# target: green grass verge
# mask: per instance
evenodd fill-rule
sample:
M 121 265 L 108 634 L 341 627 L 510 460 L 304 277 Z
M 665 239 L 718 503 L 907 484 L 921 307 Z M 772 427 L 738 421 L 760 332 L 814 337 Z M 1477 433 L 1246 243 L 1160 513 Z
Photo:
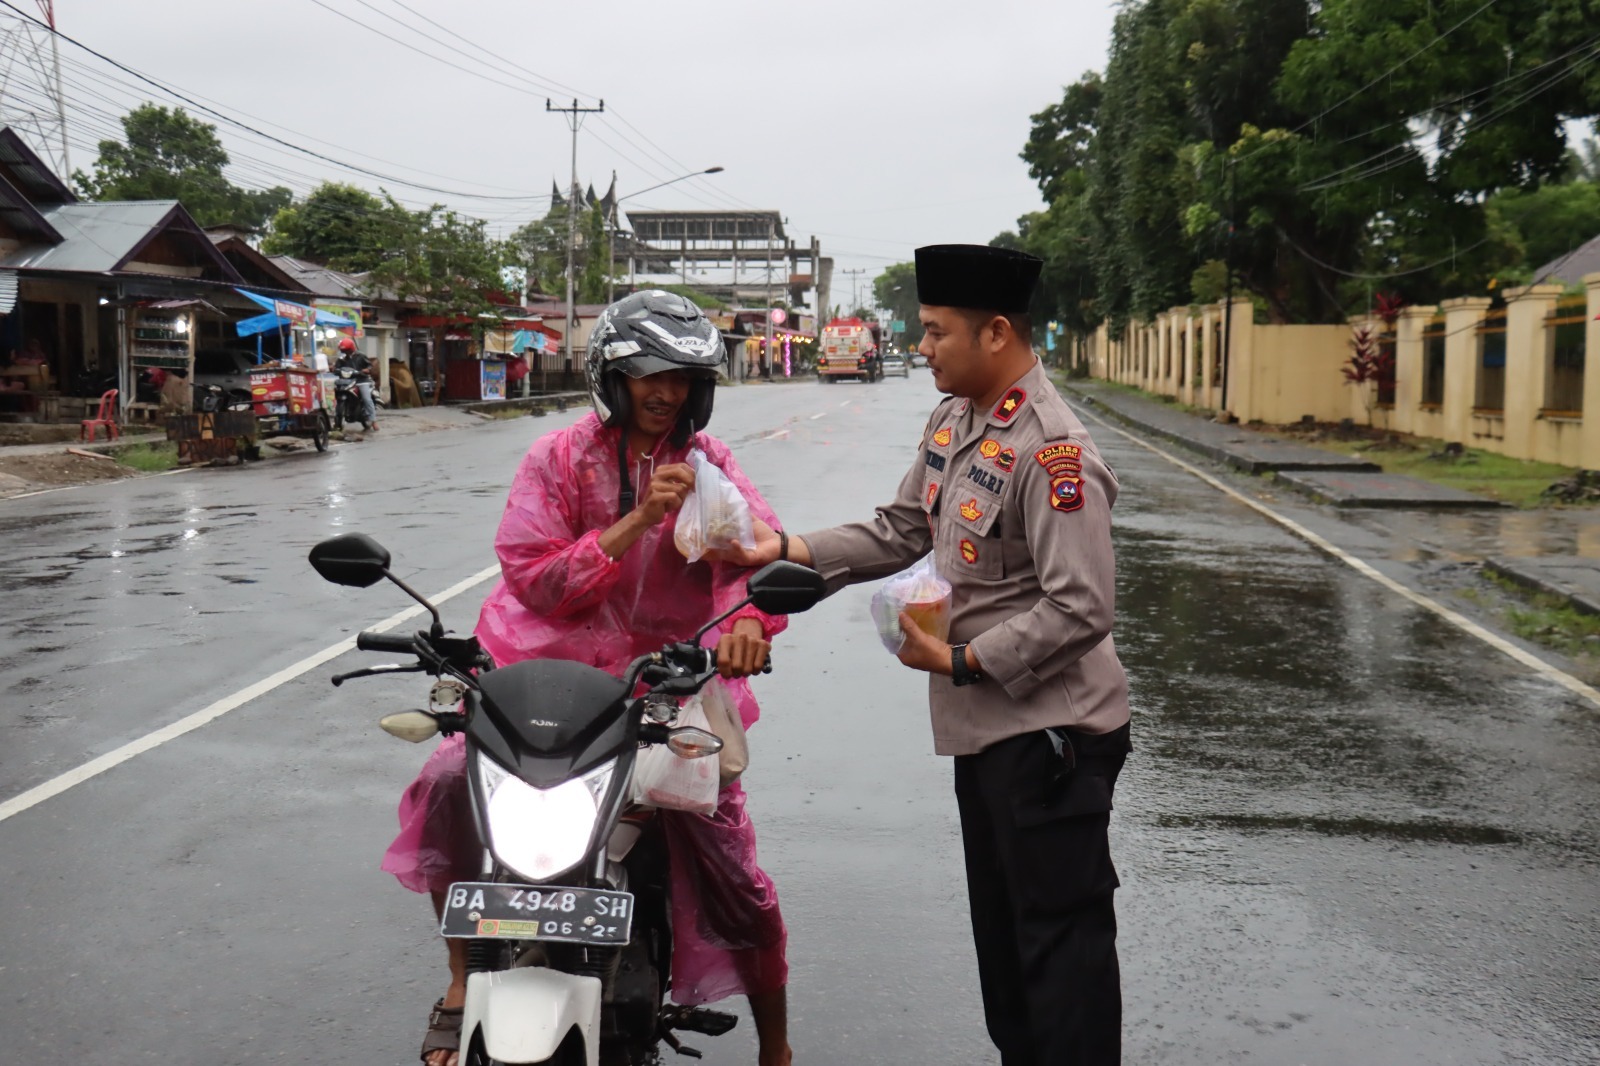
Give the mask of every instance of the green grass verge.
M 1366 459 L 1378 464 L 1386 473 L 1413 477 L 1436 484 L 1488 497 L 1522 509 L 1553 506 L 1540 495 L 1553 483 L 1572 474 L 1574 469 L 1554 464 L 1522 460 L 1475 449 L 1466 449 L 1459 458 L 1444 456 L 1444 442 L 1434 439 L 1400 436 L 1399 445 L 1375 445 L 1372 441 L 1327 439 L 1315 442 L 1315 446 Z
M 173 469 L 179 464 L 176 443 L 163 441 L 137 445 L 120 451 L 114 456 L 120 464 L 142 472 L 152 473 Z
M 1576 659 L 1592 662 L 1600 652 L 1600 617 L 1576 610 L 1562 597 L 1529 589 L 1497 574 L 1484 572 L 1486 579 L 1522 606 L 1504 606 L 1503 615 L 1507 627 L 1520 638 L 1550 647 Z M 1476 602 L 1483 603 L 1483 598 L 1470 597 Z

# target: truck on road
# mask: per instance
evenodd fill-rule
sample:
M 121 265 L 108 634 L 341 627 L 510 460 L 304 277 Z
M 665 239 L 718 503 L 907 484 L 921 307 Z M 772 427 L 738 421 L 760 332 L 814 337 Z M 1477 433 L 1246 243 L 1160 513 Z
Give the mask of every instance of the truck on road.
M 821 336 L 821 350 L 818 360 L 818 373 L 822 382 L 834 382 L 845 379 L 873 382 L 882 380 L 883 375 L 878 325 L 866 323 L 856 317 L 832 319 L 823 329 Z

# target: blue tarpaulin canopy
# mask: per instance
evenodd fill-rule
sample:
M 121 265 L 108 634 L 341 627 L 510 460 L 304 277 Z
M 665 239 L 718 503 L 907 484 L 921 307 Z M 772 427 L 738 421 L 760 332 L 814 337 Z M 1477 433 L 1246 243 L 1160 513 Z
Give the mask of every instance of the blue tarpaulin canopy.
M 235 326 L 239 336 L 249 336 L 281 329 L 292 324 L 294 320 L 276 313 L 280 307 L 299 309 L 303 314 L 304 321 L 320 326 L 338 329 L 352 329 L 357 325 L 352 320 L 301 304 L 285 300 L 277 300 L 241 289 L 235 289 L 242 295 L 266 309 L 268 313 L 238 322 Z

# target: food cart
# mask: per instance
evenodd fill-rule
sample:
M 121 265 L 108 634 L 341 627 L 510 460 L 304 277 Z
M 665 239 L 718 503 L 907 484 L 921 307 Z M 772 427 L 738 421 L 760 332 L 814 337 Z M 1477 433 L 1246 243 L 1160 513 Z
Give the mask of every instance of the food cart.
M 353 331 L 355 324 L 352 320 L 289 301 L 273 299 L 237 288 L 238 292 L 264 308 L 266 313 L 237 322 L 235 328 L 241 338 L 255 338 L 258 364 L 249 370 L 251 400 L 222 411 L 206 411 L 174 419 L 168 426 L 168 437 L 178 443 L 181 462 L 259 457 L 259 443 L 263 438 L 288 436 L 310 439 L 319 452 L 328 450 L 332 423 L 332 392 L 325 366 L 319 366 L 316 345 L 317 331 Z M 273 334 L 278 337 L 277 358 L 267 359 L 262 341 Z

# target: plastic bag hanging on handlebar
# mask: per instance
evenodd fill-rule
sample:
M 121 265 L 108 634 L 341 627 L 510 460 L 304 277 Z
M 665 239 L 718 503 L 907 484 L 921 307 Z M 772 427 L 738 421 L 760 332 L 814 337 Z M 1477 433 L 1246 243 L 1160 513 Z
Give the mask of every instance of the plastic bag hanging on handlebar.
M 719 786 L 719 758 L 710 755 L 691 759 L 681 758 L 665 744 L 651 744 L 641 749 L 637 756 L 630 788 L 630 801 L 643 805 L 708 814 L 716 811 Z M 711 732 L 711 727 L 700 696 L 695 696 L 679 710 L 675 727 L 694 727 Z
M 697 562 L 709 552 L 727 549 L 737 544 L 751 551 L 756 547 L 753 521 L 748 504 L 738 488 L 700 449 L 690 452 L 689 461 L 695 475 L 695 488 L 685 500 L 678 514 L 674 537 L 676 546 L 689 562 Z

